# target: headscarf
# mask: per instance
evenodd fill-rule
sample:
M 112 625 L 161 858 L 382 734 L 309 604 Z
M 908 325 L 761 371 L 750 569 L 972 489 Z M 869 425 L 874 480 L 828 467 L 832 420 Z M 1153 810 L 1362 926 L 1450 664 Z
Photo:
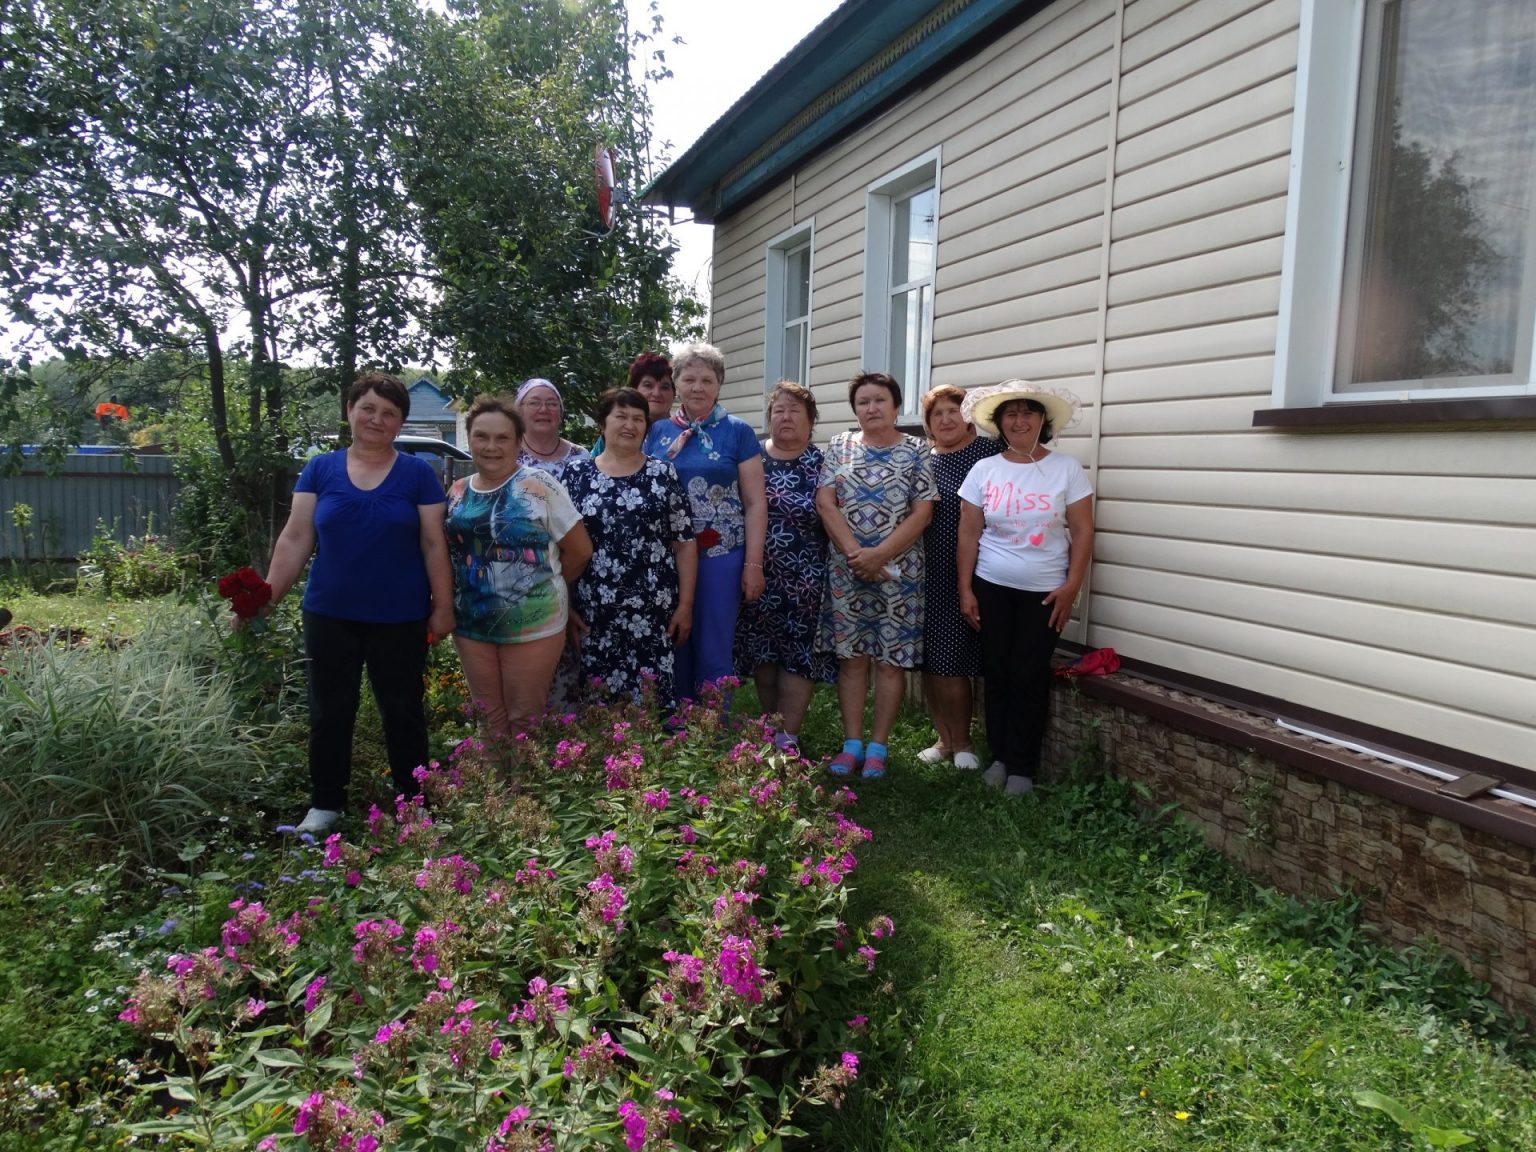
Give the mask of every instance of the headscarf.
M 677 457 L 692 436 L 697 435 L 701 446 L 705 452 L 713 452 L 713 442 L 706 429 L 715 425 L 725 418 L 728 413 L 718 402 L 703 420 L 691 420 L 687 418 L 681 407 L 670 417 L 672 423 L 684 430 L 669 447 L 666 454 L 669 460 Z
M 515 403 L 520 406 L 526 395 L 534 389 L 540 387 L 548 388 L 554 395 L 560 406 L 560 412 L 563 420 L 564 409 L 563 404 L 563 398 L 555 384 L 547 379 L 534 377 L 527 380 L 519 387 L 515 395 Z

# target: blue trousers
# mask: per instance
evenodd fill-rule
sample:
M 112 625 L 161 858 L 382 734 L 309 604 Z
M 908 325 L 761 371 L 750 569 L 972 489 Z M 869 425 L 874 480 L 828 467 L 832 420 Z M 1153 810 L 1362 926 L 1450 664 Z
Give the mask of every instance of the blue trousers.
M 734 674 L 733 655 L 734 634 L 741 603 L 741 588 L 745 551 L 739 549 L 719 557 L 699 556 L 691 635 L 689 640 L 677 649 L 675 657 L 675 676 L 677 692 L 680 698 L 695 699 L 702 685 Z

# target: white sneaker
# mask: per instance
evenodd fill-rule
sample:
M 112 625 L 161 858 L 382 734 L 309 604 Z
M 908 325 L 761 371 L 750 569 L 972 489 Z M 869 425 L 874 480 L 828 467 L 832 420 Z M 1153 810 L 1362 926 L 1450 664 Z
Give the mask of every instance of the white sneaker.
M 940 745 L 936 744 L 919 752 L 916 757 L 921 763 L 931 765 L 943 762 L 949 758 Z
M 1009 775 L 1006 781 L 1005 794 L 1014 796 L 1027 794 L 1033 791 L 1034 786 L 1031 777 L 1022 775 Z
M 962 770 L 971 771 L 979 770 L 980 766 L 979 760 L 973 751 L 963 751 L 955 754 L 953 761 L 955 767 Z
M 295 831 L 301 834 L 306 833 L 317 835 L 327 832 L 341 819 L 342 813 L 338 811 L 310 808 L 303 820 L 297 826 Z
M 1003 787 L 1008 777 L 1007 768 L 1001 761 L 994 761 L 985 772 L 982 777 L 983 783 L 994 788 L 999 788 Z

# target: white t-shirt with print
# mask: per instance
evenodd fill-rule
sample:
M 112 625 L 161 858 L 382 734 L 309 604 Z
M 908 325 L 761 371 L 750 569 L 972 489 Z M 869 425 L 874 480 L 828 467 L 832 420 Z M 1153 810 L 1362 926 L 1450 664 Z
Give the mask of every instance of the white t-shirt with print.
M 1016 463 L 999 454 L 979 461 L 967 475 L 959 490 L 961 499 L 982 509 L 985 525 L 980 540 L 976 575 L 994 584 L 1027 591 L 1051 592 L 1065 581 L 1069 566 L 1069 544 L 1066 516 L 1067 506 L 1092 494 L 1093 489 L 1082 467 L 1073 457 L 1053 451 L 1035 463 Z

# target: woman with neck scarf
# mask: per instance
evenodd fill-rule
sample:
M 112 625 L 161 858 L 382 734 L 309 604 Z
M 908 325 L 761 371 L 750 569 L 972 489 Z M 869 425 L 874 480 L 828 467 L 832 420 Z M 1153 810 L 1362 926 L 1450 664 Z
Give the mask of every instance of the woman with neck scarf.
M 645 442 L 646 454 L 671 461 L 688 497 L 697 536 L 698 574 L 691 635 L 678 649 L 676 664 L 677 691 L 684 698 L 695 698 L 702 686 L 733 673 L 733 639 L 741 602 L 755 602 L 764 591 L 763 556 L 767 519 L 761 447 L 751 426 L 728 413 L 718 403 L 725 367 L 723 355 L 710 344 L 692 344 L 680 349 L 671 362 L 680 407 L 669 419 L 653 423 Z
M 537 468 L 559 478 L 566 464 L 574 460 L 589 457 L 587 450 L 562 437 L 560 432 L 564 416 L 562 396 L 550 380 L 534 377 L 524 382 L 516 392 L 515 403 L 524 427 L 519 458 L 520 464 Z

